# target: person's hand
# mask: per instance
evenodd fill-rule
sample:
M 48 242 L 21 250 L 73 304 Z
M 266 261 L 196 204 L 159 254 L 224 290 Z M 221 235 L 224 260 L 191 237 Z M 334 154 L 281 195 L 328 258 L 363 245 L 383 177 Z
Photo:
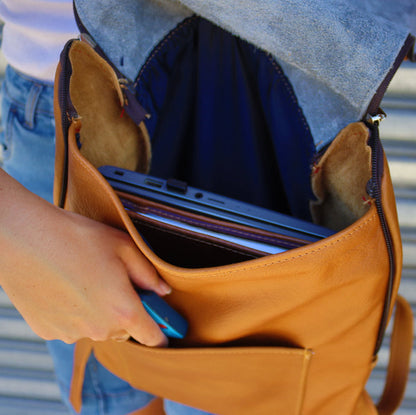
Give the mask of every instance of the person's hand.
M 33 330 L 41 337 L 48 340 L 57 339 L 70 343 L 86 337 L 99 341 L 110 339 L 126 339 L 129 335 L 139 342 L 149 346 L 167 345 L 167 339 L 153 320 L 146 312 L 133 286 L 154 291 L 160 295 L 167 294 L 170 290 L 166 283 L 158 276 L 154 268 L 140 252 L 127 234 L 97 222 L 60 209 L 46 202 L 29 192 L 0 170 L 0 283 L 13 303 Z

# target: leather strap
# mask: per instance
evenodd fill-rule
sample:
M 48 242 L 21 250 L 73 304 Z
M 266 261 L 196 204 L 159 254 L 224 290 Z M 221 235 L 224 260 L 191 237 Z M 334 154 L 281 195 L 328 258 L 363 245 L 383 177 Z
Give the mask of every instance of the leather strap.
M 380 415 L 389 415 L 394 413 L 399 407 L 405 392 L 409 368 L 413 342 L 413 317 L 412 310 L 409 304 L 403 297 L 399 295 L 396 301 L 396 309 L 393 329 L 390 346 L 390 358 L 387 373 L 385 387 L 383 393 L 377 406 L 378 411 Z
M 74 365 L 72 377 L 71 384 L 69 399 L 76 412 L 80 413 L 82 405 L 82 393 L 85 371 L 86 365 L 93 348 L 93 344 L 92 340 L 88 339 L 82 339 L 76 343 L 74 353 Z

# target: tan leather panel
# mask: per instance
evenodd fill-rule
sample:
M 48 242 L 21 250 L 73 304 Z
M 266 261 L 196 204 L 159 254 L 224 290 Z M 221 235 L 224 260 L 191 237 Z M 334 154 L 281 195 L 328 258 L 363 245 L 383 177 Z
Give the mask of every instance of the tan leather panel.
M 362 123 L 355 123 L 342 130 L 332 143 L 319 162 L 314 167 L 312 173 L 312 188 L 318 200 L 311 202 L 311 212 L 315 222 L 334 230 L 341 230 L 353 223 L 367 211 L 371 202 L 366 190 L 366 186 L 371 177 L 371 148 L 367 145 L 368 137 L 368 128 Z
M 221 348 L 175 349 L 171 348 L 164 350 L 152 349 L 128 342 L 118 346 L 112 341 L 105 346 L 95 350 L 98 360 L 105 361 L 109 370 L 118 372 L 121 359 L 131 363 L 123 367 L 125 378 L 135 387 L 178 401 L 186 401 L 188 405 L 206 408 L 210 408 L 210 412 L 218 414 L 265 415 L 270 413 L 293 415 L 301 414 L 305 384 L 311 352 L 299 349 L 249 347 L 251 348 Z M 222 399 L 215 399 L 217 391 L 221 391 Z M 135 366 L 132 362 L 137 362 L 140 366 Z M 138 375 L 139 370 L 143 376 Z
M 122 89 L 116 76 L 110 65 L 97 55 L 89 45 L 83 42 L 74 42 L 69 54 L 73 69 L 70 86 L 70 93 L 73 104 L 83 122 L 83 126 L 80 140 L 82 144 L 81 152 L 96 167 L 107 164 L 113 165 L 143 172 L 147 172 L 150 164 L 150 142 L 144 125 L 138 126 L 124 113 L 123 105 L 129 105 L 125 100 Z M 99 135 L 99 141 L 95 137 Z

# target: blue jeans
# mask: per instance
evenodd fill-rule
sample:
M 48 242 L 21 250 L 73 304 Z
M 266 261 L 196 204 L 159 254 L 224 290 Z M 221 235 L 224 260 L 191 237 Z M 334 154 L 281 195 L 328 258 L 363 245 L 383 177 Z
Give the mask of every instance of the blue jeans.
M 27 188 L 47 200 L 52 202 L 55 146 L 55 125 L 53 115 L 53 85 L 37 81 L 19 73 L 9 66 L 2 87 L 2 102 L 1 109 L 3 130 L 0 136 L 0 150 L 2 154 L 2 168 Z M 83 389 L 83 400 L 82 415 L 125 415 L 145 406 L 154 399 L 153 395 L 133 388 L 127 383 L 106 370 L 92 355 L 87 364 Z M 73 364 L 74 345 L 69 345 L 59 341 L 49 341 L 48 347 L 54 362 L 56 375 L 62 394 L 63 399 L 71 412 L 75 414 L 68 400 Z M 210 415 L 206 412 L 191 408 L 181 404 L 165 400 L 165 411 L 167 415 Z

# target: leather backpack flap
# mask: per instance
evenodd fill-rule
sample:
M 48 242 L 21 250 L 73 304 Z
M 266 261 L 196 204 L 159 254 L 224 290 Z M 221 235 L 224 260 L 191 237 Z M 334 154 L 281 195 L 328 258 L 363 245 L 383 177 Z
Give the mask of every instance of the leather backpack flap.
M 111 66 L 103 59 L 85 42 L 75 40 L 71 43 L 66 64 L 62 65 L 62 57 L 56 72 L 54 105 L 56 124 L 56 143 L 54 197 L 55 203 L 67 209 L 118 228 L 123 229 L 124 225 L 120 217 L 124 214 L 124 210 L 118 198 L 96 168 L 108 164 L 143 172 L 148 172 L 151 157 L 150 142 L 146 128 L 143 123 L 136 125 L 128 116 L 124 116 L 123 107 L 128 104 L 125 99 L 122 88 Z M 76 110 L 76 116 L 70 119 L 68 131 L 64 131 L 63 115 L 68 108 L 63 107 L 60 98 L 62 85 L 61 76 L 65 69 L 70 80 L 69 87 L 64 93 L 69 95 L 71 104 Z
M 124 112 L 124 106 L 128 104 L 123 93 L 123 88 L 120 84 L 114 71 L 108 63 L 103 59 L 85 42 L 74 42 L 69 55 L 72 67 L 72 73 L 70 85 L 70 94 L 72 102 L 80 118 L 82 125 L 80 136 L 81 153 L 93 166 L 112 165 L 146 173 L 150 165 L 151 153 L 149 136 L 143 122 L 138 127 Z
M 311 202 L 310 207 L 314 222 L 334 230 L 341 230 L 352 224 L 367 212 L 371 203 L 370 197 L 367 193 L 366 187 L 372 175 L 371 156 L 371 149 L 367 143 L 369 136 L 368 128 L 362 123 L 353 123 L 342 130 L 319 161 L 314 167 L 312 174 L 312 188 L 318 200 Z

